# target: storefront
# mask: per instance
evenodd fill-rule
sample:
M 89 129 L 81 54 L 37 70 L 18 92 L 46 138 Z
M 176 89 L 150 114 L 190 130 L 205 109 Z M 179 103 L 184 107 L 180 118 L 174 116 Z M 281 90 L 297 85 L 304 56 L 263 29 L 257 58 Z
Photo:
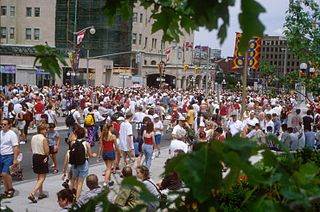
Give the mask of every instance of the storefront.
M 0 65 L 0 79 L 1 85 L 6 85 L 17 82 L 16 81 L 15 79 L 16 73 L 16 66 L 14 65 Z
M 39 68 L 35 68 L 36 72 L 36 78 L 37 86 L 40 88 L 44 86 L 46 86 L 53 85 L 55 82 L 54 76 L 53 78 L 50 73 L 43 70 L 44 69 Z

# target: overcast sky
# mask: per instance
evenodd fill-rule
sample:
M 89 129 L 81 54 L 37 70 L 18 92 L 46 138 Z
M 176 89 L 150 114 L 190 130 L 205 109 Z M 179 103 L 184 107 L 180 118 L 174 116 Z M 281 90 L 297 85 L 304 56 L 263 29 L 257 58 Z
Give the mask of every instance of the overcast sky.
M 235 33 L 240 31 L 238 19 L 238 15 L 240 11 L 240 0 L 236 0 L 236 3 L 235 7 L 229 7 L 230 20 L 230 24 L 228 30 L 227 38 L 221 46 L 220 45 L 216 35 L 218 30 L 216 30 L 209 32 L 206 29 L 202 28 L 197 32 L 195 32 L 195 45 L 207 45 L 212 48 L 217 48 L 222 49 L 222 56 L 224 57 L 233 55 L 235 40 Z M 259 3 L 263 5 L 266 10 L 266 13 L 261 14 L 259 18 L 266 27 L 265 34 L 272 35 L 281 35 L 283 30 L 283 26 L 285 19 L 285 13 L 288 8 L 289 0 L 258 0 Z

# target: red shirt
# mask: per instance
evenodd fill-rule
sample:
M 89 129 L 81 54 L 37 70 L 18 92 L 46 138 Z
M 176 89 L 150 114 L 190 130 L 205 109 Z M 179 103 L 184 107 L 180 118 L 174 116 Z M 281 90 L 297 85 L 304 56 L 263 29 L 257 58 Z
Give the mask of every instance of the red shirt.
M 43 104 L 39 102 L 37 103 L 36 103 L 34 107 L 35 113 L 36 114 L 43 114 L 45 108 L 44 104 Z
M 115 133 L 117 134 L 115 134 L 117 138 L 119 137 L 120 125 L 120 124 L 116 122 L 112 122 L 113 127 L 114 127 L 116 132 Z
M 145 145 L 146 144 L 153 145 L 153 138 L 152 137 L 148 138 L 145 137 L 144 140 Z
M 114 151 L 114 142 L 112 141 L 107 141 L 103 140 L 103 151 Z

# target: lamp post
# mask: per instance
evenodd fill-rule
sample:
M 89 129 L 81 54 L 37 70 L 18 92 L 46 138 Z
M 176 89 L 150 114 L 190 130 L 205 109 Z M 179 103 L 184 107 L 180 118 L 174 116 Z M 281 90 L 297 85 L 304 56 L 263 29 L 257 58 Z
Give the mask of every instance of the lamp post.
M 89 83 L 89 50 L 87 47 L 86 63 L 87 61 L 86 70 L 86 86 L 88 89 Z M 90 34 L 93 34 L 91 35 L 95 34 L 96 31 L 94 26 L 90 26 L 86 27 L 82 29 L 77 32 L 72 33 L 75 35 L 79 35 L 82 31 L 85 34 L 88 29 L 89 29 Z

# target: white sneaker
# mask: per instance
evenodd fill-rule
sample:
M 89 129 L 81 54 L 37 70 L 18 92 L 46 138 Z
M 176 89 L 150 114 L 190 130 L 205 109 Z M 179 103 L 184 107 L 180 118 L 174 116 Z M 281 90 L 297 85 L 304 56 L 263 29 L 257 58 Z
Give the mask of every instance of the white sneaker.
M 155 159 L 156 156 L 155 153 L 153 153 L 152 158 L 152 160 Z
M 20 144 L 24 145 L 26 142 L 24 141 L 20 141 Z

